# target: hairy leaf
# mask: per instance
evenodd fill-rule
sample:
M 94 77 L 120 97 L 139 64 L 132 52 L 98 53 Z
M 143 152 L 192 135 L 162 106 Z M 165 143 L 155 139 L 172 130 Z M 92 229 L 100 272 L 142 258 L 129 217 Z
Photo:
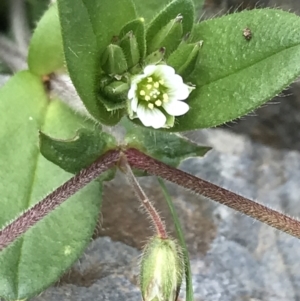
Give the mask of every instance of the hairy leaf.
M 187 100 L 191 108 L 187 114 L 178 118 L 172 131 L 184 131 L 215 126 L 230 121 L 250 112 L 275 96 L 296 79 L 300 73 L 300 33 L 298 29 L 300 25 L 300 18 L 293 14 L 275 9 L 263 9 L 242 12 L 202 22 L 195 26 L 190 42 L 203 41 L 194 72 L 185 81 L 195 84 L 196 88 Z M 244 37 L 247 31 L 251 33 L 252 37 Z
M 75 115 L 64 104 L 54 100 L 49 102 L 39 77 L 25 71 L 15 75 L 0 91 L 0 110 L 2 114 L 0 120 L 0 142 L 1 147 L 0 166 L 0 229 L 6 224 L 18 216 L 25 210 L 32 206 L 67 180 L 72 176 L 44 158 L 40 153 L 38 146 L 38 131 L 42 130 L 52 135 L 58 135 L 63 138 L 74 135 L 77 128 L 87 126 L 87 122 L 80 117 Z M 94 229 L 99 212 L 101 200 L 101 188 L 99 183 L 93 182 L 71 198 L 28 231 L 7 248 L 0 252 L 0 296 L 8 300 L 27 299 L 39 293 L 55 281 L 79 257 L 89 241 Z
M 116 124 L 122 116 L 121 109 L 111 113 L 107 111 L 102 103 L 98 98 L 100 65 L 100 56 L 95 33 L 87 10 L 82 0 L 57 0 L 62 33 L 65 58 L 68 70 L 73 83 L 78 93 L 90 114 L 102 123 L 110 125 Z
M 151 130 L 140 126 L 136 126 L 126 119 L 122 120 L 122 124 L 127 130 L 125 141 L 128 147 L 133 147 L 138 149 L 142 151 L 150 156 L 159 160 L 171 166 L 176 167 L 184 160 L 191 157 L 204 156 L 211 148 L 198 145 L 192 142 L 185 138 L 173 133 L 167 133 L 155 130 Z
M 45 158 L 69 172 L 73 173 L 77 173 L 83 168 L 87 167 L 108 150 L 115 147 L 116 145 L 115 139 L 110 135 L 101 131 L 101 128 L 96 127 L 92 129 L 82 128 L 77 131 L 76 136 L 71 139 L 65 140 L 52 138 L 43 133 L 40 133 L 40 146 L 41 152 Z

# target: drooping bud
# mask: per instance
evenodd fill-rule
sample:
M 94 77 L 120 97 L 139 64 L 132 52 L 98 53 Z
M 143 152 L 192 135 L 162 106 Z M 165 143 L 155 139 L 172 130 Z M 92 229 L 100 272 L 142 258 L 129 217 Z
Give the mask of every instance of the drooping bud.
M 149 65 L 156 65 L 161 62 L 164 58 L 166 49 L 163 47 L 161 47 L 161 48 L 154 52 L 148 55 L 145 59 L 144 63 L 146 66 Z
M 140 53 L 139 48 L 136 37 L 135 36 L 132 31 L 131 31 L 127 33 L 120 42 L 120 46 L 124 52 L 127 63 L 128 68 L 130 68 L 134 66 L 139 63 L 140 57 Z
M 182 38 L 183 33 L 182 22 L 183 17 L 179 14 L 177 17 L 173 19 L 158 32 L 149 43 L 148 42 L 149 47 L 147 52 L 149 53 L 153 52 L 162 47 L 166 47 L 166 53 L 167 57 L 180 43 Z
M 127 69 L 127 64 L 125 56 L 121 47 L 117 45 L 113 44 L 111 44 L 107 46 L 107 47 L 104 51 L 101 58 L 101 67 L 106 74 L 113 75 L 120 74 L 124 73 Z
M 129 84 L 121 81 L 115 81 L 105 86 L 103 90 L 103 94 L 110 100 L 106 101 L 102 100 L 103 103 L 108 111 L 110 111 L 126 107 L 126 104 L 127 96 L 129 88 Z
M 143 299 L 145 301 L 176 301 L 179 293 L 184 271 L 184 265 L 182 256 L 179 248 L 175 241 L 168 239 L 163 239 L 159 237 L 155 237 L 150 240 L 145 249 L 142 257 L 140 282 Z

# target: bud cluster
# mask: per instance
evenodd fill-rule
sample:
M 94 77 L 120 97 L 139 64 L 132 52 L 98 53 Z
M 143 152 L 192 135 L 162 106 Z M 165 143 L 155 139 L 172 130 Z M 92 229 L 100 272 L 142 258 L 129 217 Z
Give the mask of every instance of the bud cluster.
M 187 37 L 183 32 L 183 16 L 179 14 L 169 21 L 153 35 L 148 36 L 142 18 L 131 21 L 122 28 L 118 36 L 114 36 L 109 44 L 102 53 L 100 62 L 102 71 L 100 81 L 100 99 L 108 111 L 127 109 L 128 116 L 132 119 L 138 118 L 144 126 L 156 128 L 169 128 L 174 125 L 175 117 L 185 114 L 190 108 L 186 103 L 181 101 L 187 99 L 194 87 L 184 84 L 182 76 L 192 72 L 199 53 L 199 43 L 189 45 L 186 41 Z M 167 68 L 162 68 L 165 64 Z

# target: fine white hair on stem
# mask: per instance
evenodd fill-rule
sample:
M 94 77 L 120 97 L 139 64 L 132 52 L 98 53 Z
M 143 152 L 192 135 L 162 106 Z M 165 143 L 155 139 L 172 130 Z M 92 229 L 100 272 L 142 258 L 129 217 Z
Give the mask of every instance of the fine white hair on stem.
M 68 75 L 62 74 L 52 74 L 50 77 L 50 90 L 51 94 L 56 96 L 67 105 L 76 112 L 80 114 L 89 118 L 93 119 L 93 118 L 89 113 L 85 107 L 81 99 L 77 93 L 75 88 L 71 80 Z
M 0 60 L 13 72 L 19 71 L 22 70 L 27 69 L 27 66 L 26 57 L 22 52 L 18 50 L 18 47 L 16 43 L 10 40 L 4 36 L 0 35 Z
M 12 31 L 17 47 L 25 56 L 27 55 L 27 51 L 30 38 L 31 35 L 29 26 L 26 13 L 25 2 L 24 0 L 10 0 L 10 23 Z

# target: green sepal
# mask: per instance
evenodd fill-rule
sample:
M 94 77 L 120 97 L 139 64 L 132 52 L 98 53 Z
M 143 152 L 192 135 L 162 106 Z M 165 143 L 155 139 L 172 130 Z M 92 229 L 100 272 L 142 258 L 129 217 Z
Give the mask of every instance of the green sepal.
M 138 149 L 152 157 L 161 161 L 171 166 L 176 167 L 184 160 L 191 157 L 202 157 L 212 148 L 198 145 L 190 141 L 186 138 L 174 133 L 169 133 L 161 131 L 153 130 L 143 127 L 135 125 L 127 119 L 123 118 L 121 124 L 125 127 L 126 131 L 125 142 L 128 147 L 132 147 Z
M 192 0 L 174 0 L 167 5 L 150 23 L 146 33 L 146 37 L 147 45 L 150 45 L 157 33 L 173 19 L 174 19 L 180 14 L 182 17 L 182 35 L 184 36 L 188 33 L 192 31 L 193 26 L 194 22 L 194 5 Z M 148 55 L 151 51 L 147 49 Z
M 104 87 L 103 92 L 104 95 L 106 96 L 104 102 L 102 97 L 102 99 L 103 103 L 106 107 L 108 111 L 112 111 L 118 109 L 125 108 L 126 106 L 126 102 L 129 89 L 129 84 L 121 81 L 115 81 Z
M 190 74 L 193 72 L 198 56 L 200 48 L 201 48 L 202 42 L 195 43 L 191 44 L 189 44 L 184 41 L 180 45 L 168 58 L 167 61 L 167 65 L 171 66 L 172 67 L 176 70 L 176 74 L 178 74 L 184 78 L 185 78 Z
M 136 39 L 138 46 L 141 59 L 145 59 L 144 58 L 146 54 L 146 46 L 145 27 L 144 21 L 143 17 L 138 19 L 134 20 L 125 25 L 121 30 L 119 35 L 119 39 L 121 39 L 127 34 L 131 31 L 136 38 Z
M 126 59 L 128 68 L 130 68 L 134 66 L 139 63 L 140 59 L 140 53 L 136 37 L 135 36 L 132 31 L 130 31 L 123 37 L 119 44 L 122 49 Z
M 115 44 L 111 44 L 106 47 L 106 48 L 102 55 L 101 60 L 101 67 L 104 72 L 109 75 L 119 75 L 123 73 L 127 70 L 127 64 L 125 56 L 123 51 L 121 47 Z
M 51 73 L 60 69 L 64 68 L 64 60 L 63 45 L 61 33 L 60 24 L 58 16 L 57 4 L 53 3 L 49 8 L 38 23 L 36 28 L 32 36 L 30 43 L 28 54 L 28 65 L 31 72 L 37 75 L 47 75 Z
M 148 53 L 149 53 L 153 52 L 162 47 L 166 48 L 166 56 L 167 56 L 173 52 L 177 47 L 180 44 L 183 32 L 182 23 L 182 17 L 183 16 L 179 15 L 173 19 L 166 25 L 150 40 L 152 41 L 148 41 L 148 50 L 147 48 Z
M 145 66 L 153 64 L 155 65 L 163 61 L 165 56 L 166 49 L 163 47 L 150 54 L 145 58 L 144 64 Z
M 99 128 L 91 129 L 83 128 L 78 130 L 73 138 L 66 140 L 64 140 L 53 138 L 41 132 L 39 137 L 40 145 L 40 150 L 43 156 L 48 160 L 57 165 L 66 171 L 74 174 L 87 167 L 108 150 L 117 146 L 114 137 L 104 132 Z

